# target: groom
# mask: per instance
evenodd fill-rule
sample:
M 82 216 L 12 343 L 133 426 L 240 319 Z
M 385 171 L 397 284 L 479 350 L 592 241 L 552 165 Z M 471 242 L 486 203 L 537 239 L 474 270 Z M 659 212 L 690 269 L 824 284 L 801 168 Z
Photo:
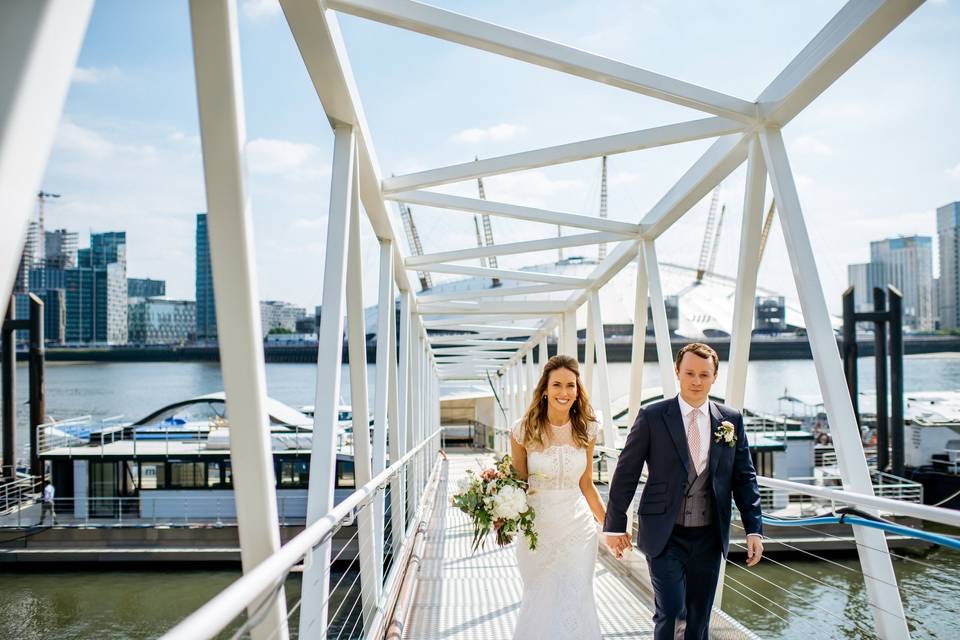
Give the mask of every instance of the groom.
M 704 344 L 694 343 L 684 346 L 676 356 L 675 367 L 680 386 L 679 396 L 647 405 L 640 410 L 618 461 L 610 488 L 604 530 L 606 544 L 617 557 L 632 546 L 631 536 L 626 532 L 628 508 L 634 496 L 645 463 L 650 467 L 639 505 L 637 546 L 646 556 L 655 596 L 655 640 L 673 640 L 676 620 L 686 617 L 685 640 L 706 640 L 721 560 L 727 554 L 731 516 L 731 496 L 736 503 L 747 535 L 747 567 L 760 562 L 762 550 L 760 495 L 740 412 L 709 400 L 708 394 L 717 377 L 719 359 L 714 349 Z

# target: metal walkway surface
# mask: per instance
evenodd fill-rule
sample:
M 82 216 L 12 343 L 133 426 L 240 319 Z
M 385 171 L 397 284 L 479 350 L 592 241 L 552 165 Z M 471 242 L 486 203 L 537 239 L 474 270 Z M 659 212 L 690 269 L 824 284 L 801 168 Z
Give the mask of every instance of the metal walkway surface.
M 492 464 L 493 456 L 487 452 L 465 453 L 448 453 L 448 467 L 438 489 L 437 504 L 427 537 L 423 560 L 409 622 L 403 636 L 412 640 L 460 639 L 465 640 L 511 640 L 520 605 L 522 586 L 513 547 L 498 548 L 490 538 L 484 548 L 475 553 L 471 551 L 472 529 L 467 516 L 450 505 L 450 497 L 455 491 L 456 483 L 470 467 L 477 470 Z M 606 554 L 600 552 L 595 575 L 595 592 L 604 639 L 652 638 L 652 613 L 643 603 L 635 585 L 615 574 L 607 564 Z

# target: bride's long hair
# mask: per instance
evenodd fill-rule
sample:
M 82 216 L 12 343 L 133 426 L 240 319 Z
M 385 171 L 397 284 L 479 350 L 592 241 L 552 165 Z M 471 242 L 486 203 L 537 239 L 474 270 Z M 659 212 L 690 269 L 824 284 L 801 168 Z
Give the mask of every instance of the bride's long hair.
M 549 425 L 547 416 L 548 406 L 546 395 L 550 374 L 559 369 L 567 369 L 576 376 L 577 392 L 576 397 L 571 406 L 569 415 L 572 428 L 572 434 L 575 444 L 583 449 L 589 445 L 588 424 L 597 420 L 591 406 L 588 395 L 580 378 L 579 365 L 576 359 L 566 355 L 556 355 L 548 360 L 544 367 L 540 378 L 535 388 L 531 402 L 522 419 L 524 446 L 544 447 L 548 439 Z

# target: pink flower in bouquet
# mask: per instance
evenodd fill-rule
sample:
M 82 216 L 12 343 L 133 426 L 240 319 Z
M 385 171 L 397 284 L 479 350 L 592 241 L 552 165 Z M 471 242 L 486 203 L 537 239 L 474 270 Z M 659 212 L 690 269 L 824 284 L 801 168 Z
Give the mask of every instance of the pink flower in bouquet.
M 488 468 L 481 472 L 481 478 L 485 481 L 491 481 L 497 478 L 497 471 L 492 468 Z

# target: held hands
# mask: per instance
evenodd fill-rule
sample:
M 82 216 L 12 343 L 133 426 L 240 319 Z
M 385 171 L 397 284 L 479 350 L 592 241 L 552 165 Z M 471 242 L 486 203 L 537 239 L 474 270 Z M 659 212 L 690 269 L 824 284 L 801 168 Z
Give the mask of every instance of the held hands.
M 749 535 L 747 538 L 747 559 L 746 564 L 748 567 L 752 567 L 759 563 L 762 557 L 763 551 L 763 545 L 762 538 L 758 535 Z
M 630 535 L 625 533 L 620 535 L 604 535 L 604 542 L 612 554 L 618 559 L 622 558 L 623 552 L 632 547 L 632 543 Z

